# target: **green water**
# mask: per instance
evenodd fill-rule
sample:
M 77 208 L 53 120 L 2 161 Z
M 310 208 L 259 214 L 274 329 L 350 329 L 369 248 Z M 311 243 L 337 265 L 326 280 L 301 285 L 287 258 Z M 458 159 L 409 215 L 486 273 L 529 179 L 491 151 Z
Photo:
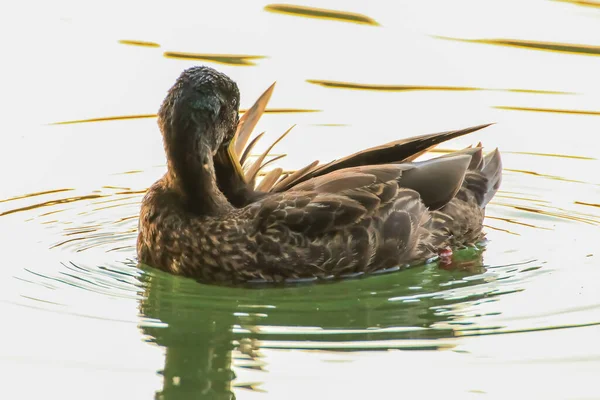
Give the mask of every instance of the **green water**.
M 0 77 L 3 139 L 0 148 L 0 251 L 0 313 L 3 325 L 0 348 L 0 374 L 5 398 L 134 399 L 479 398 L 600 399 L 596 382 L 600 366 L 600 180 L 599 176 L 600 82 L 595 77 L 600 69 L 600 9 L 596 3 L 540 0 L 498 1 L 357 2 L 327 1 L 316 4 L 271 4 L 267 2 L 110 2 L 81 4 L 64 0 L 17 6 L 1 25 L 8 60 Z M 323 284 L 273 288 L 229 288 L 208 286 L 137 265 L 135 250 L 138 209 L 145 189 L 165 172 L 165 159 L 154 115 L 166 91 L 183 68 L 204 63 L 220 69 L 239 83 L 245 109 L 276 79 L 277 85 L 267 113 L 256 128 L 267 139 L 257 153 L 292 124 L 299 124 L 274 152 L 289 155 L 277 164 L 293 170 L 315 159 L 324 161 L 401 137 L 496 122 L 491 128 L 443 145 L 452 150 L 482 141 L 487 149 L 501 148 L 505 171 L 501 190 L 488 208 L 485 223 L 489 241 L 481 251 L 463 252 L 450 267 L 433 263 L 383 275 Z

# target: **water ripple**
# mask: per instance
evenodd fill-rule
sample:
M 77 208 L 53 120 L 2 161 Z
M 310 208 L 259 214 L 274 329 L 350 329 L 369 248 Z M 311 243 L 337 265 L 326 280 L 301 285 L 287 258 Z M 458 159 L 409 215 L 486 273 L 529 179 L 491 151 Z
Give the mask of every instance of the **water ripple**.
M 376 349 L 448 349 L 454 346 L 452 339 L 459 337 L 544 329 L 563 325 L 516 326 L 514 320 L 501 320 L 494 304 L 522 294 L 527 280 L 546 275 L 549 271 L 538 258 L 523 259 L 523 251 L 514 257 L 509 249 L 502 249 L 499 242 L 493 242 L 491 258 L 495 264 L 485 264 L 484 259 L 489 250 L 471 250 L 456 253 L 454 264 L 443 267 L 435 263 L 410 268 L 401 272 L 331 283 L 294 286 L 259 290 L 251 288 L 230 288 L 205 285 L 143 266 L 137 266 L 134 260 L 138 209 L 145 189 L 137 189 L 128 184 L 106 185 L 92 193 L 58 197 L 69 189 L 60 189 L 11 198 L 3 202 L 14 206 L 0 214 L 5 217 L 17 214 L 44 229 L 43 242 L 58 260 L 52 268 L 27 267 L 15 278 L 28 285 L 21 295 L 20 304 L 75 315 L 87 315 L 91 318 L 111 319 L 109 310 L 93 307 L 81 311 L 73 301 L 81 297 L 94 296 L 100 304 L 111 301 L 137 302 L 140 312 L 139 324 L 151 341 L 165 343 L 165 335 L 180 335 L 191 329 L 207 329 L 199 315 L 211 316 L 234 341 L 252 340 L 258 348 L 283 348 L 345 350 Z M 501 191 L 494 202 L 487 223 L 496 237 L 529 236 L 533 230 L 548 231 L 556 229 L 527 214 L 537 215 L 582 224 L 600 225 L 599 216 L 556 207 L 547 199 L 513 191 Z M 552 180 L 552 176 L 529 174 L 535 180 Z M 496 210 L 511 209 L 522 213 L 517 217 Z M 116 320 L 127 320 L 116 315 Z

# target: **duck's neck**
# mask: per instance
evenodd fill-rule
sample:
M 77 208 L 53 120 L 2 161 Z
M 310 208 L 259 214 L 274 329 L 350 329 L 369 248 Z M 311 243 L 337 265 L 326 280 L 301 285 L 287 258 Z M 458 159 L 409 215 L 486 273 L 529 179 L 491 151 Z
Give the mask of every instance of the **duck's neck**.
M 218 187 L 216 180 L 213 158 L 209 147 L 204 143 L 199 135 L 184 133 L 173 137 L 179 139 L 171 143 L 166 142 L 165 148 L 168 162 L 168 171 L 166 176 L 167 184 L 174 190 L 181 195 L 187 209 L 199 215 L 218 215 L 232 208 L 232 207 Z

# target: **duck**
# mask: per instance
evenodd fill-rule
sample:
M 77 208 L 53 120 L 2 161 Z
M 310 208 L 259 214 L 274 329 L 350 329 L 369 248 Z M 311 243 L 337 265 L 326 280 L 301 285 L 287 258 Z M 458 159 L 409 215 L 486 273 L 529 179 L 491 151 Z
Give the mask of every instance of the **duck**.
M 246 145 L 257 120 L 264 111 L 273 88 L 269 88 L 253 106 L 240 117 L 240 94 L 237 84 L 227 75 L 207 66 L 196 66 L 184 70 L 169 90 L 159 109 L 157 122 L 162 135 L 167 164 L 167 172 L 147 190 L 141 204 L 136 248 L 139 261 L 154 268 L 209 284 L 232 285 L 254 282 L 277 283 L 326 280 L 391 271 L 430 260 L 455 248 L 474 246 L 486 239 L 483 224 L 486 206 L 499 189 L 502 178 L 502 162 L 498 148 L 484 155 L 482 143 L 423 161 L 415 160 L 440 143 L 485 128 L 491 124 L 407 138 L 360 151 L 330 163 L 320 164 L 316 161 L 290 174 L 276 168 L 260 177 L 259 172 L 268 164 L 265 160 L 272 146 L 248 167 L 249 153 L 260 136 Z

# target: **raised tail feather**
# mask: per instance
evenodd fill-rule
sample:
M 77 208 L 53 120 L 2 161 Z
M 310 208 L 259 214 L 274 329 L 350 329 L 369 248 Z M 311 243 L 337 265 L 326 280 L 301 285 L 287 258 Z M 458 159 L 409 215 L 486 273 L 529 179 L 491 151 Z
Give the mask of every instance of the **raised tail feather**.
M 463 180 L 462 185 L 456 196 L 439 210 L 432 212 L 432 220 L 429 229 L 438 240 L 431 240 L 439 246 L 449 245 L 455 247 L 475 245 L 486 236 L 481 230 L 486 206 L 494 196 L 500 186 L 502 169 L 500 153 L 496 150 L 484 156 L 482 154 L 482 148 L 479 144 L 477 147 L 465 149 L 452 154 L 471 154 L 471 162 Z

